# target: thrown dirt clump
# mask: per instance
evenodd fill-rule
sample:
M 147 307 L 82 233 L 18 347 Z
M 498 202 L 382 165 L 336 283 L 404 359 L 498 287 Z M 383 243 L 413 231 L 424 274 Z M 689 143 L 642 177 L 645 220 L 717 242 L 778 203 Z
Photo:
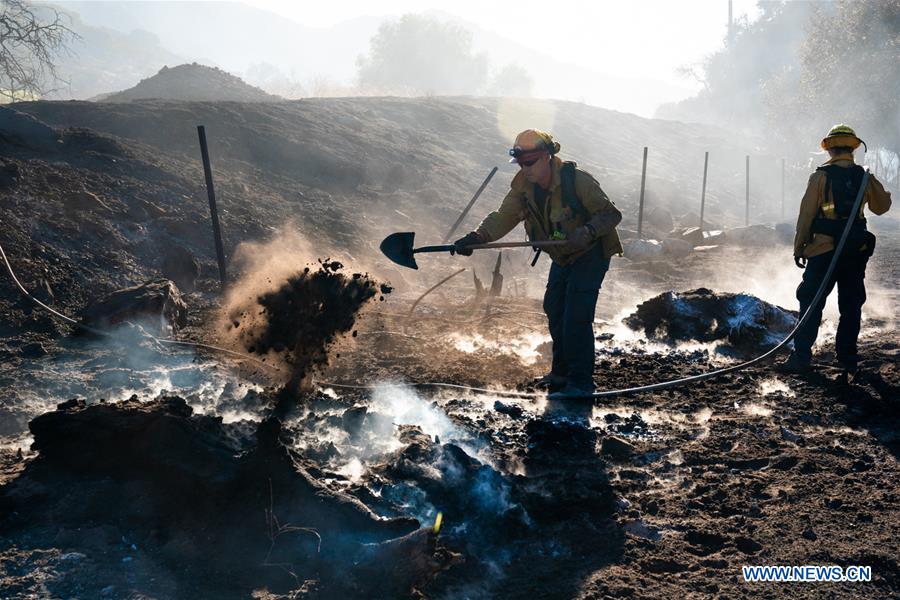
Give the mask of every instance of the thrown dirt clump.
M 369 301 L 377 297 L 383 300 L 385 294 L 392 290 L 389 286 L 376 282 L 366 274 L 357 273 L 347 276 L 340 272 L 344 267 L 339 261 L 319 260 L 319 268 L 314 270 L 307 267 L 301 272 L 289 278 L 278 289 L 259 295 L 256 300 L 261 309 L 258 319 L 249 319 L 245 324 L 235 321 L 242 342 L 248 351 L 263 355 L 276 352 L 290 368 L 291 375 L 285 390 L 288 394 L 297 390 L 315 367 L 327 364 L 329 349 L 339 335 L 349 332 L 354 326 L 358 312 Z

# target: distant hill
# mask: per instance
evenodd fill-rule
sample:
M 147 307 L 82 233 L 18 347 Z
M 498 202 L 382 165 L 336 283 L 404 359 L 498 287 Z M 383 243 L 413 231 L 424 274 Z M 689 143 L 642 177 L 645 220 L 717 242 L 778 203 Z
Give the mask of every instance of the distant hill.
M 46 95 L 45 99 L 60 100 L 85 99 L 127 88 L 158 71 L 164 65 L 180 64 L 188 61 L 184 56 L 171 52 L 162 45 L 159 38 L 145 29 L 137 28 L 124 32 L 107 27 L 88 24 L 67 5 L 34 5 L 36 13 L 40 18 L 52 19 L 52 11 L 57 10 L 62 13 L 64 22 L 78 37 L 67 42 L 67 51 L 60 53 L 57 58 L 57 69 L 60 79 Z
M 246 83 L 238 77 L 218 68 L 192 63 L 169 68 L 165 66 L 154 76 L 142 80 L 135 86 L 129 89 L 102 97 L 103 102 L 128 102 L 136 100 L 157 99 L 195 101 L 277 102 L 282 98 L 267 93 Z
M 163 2 L 151 0 L 138 2 L 98 1 L 66 1 L 66 7 L 79 13 L 85 21 L 126 32 L 137 28 L 153 32 L 165 47 L 191 60 L 220 66 L 270 90 L 263 80 L 256 81 L 249 71 L 256 65 L 264 64 L 280 71 L 281 75 L 302 84 L 309 95 L 333 95 L 329 92 L 317 93 L 311 88 L 318 78 L 343 86 L 353 86 L 357 76 L 356 59 L 369 51 L 370 40 L 383 22 L 400 15 L 361 16 L 326 27 L 310 27 L 285 18 L 273 12 L 234 2 Z M 650 117 L 660 103 L 680 100 L 691 95 L 691 89 L 647 78 L 618 77 L 604 72 L 602 62 L 595 68 L 587 68 L 552 57 L 443 11 L 424 11 L 426 16 L 460 25 L 473 34 L 473 50 L 487 53 L 492 69 L 497 70 L 508 64 L 520 64 L 534 78 L 535 96 L 577 101 Z M 196 26 L 213 22 L 215 26 Z
M 89 0 L 85 1 L 65 1 L 65 10 L 77 12 L 85 22 L 127 33 L 137 29 L 153 32 L 163 46 L 186 59 L 180 62 L 196 61 L 221 67 L 243 76 L 254 64 L 268 63 L 294 79 L 305 83 L 315 78 L 325 78 L 347 85 L 356 77 L 356 58 L 368 49 L 369 40 L 385 17 L 378 16 L 357 17 L 328 27 L 311 27 L 290 20 L 270 11 L 235 2 L 210 1 L 204 2 L 147 0 L 139 2 L 104 1 Z

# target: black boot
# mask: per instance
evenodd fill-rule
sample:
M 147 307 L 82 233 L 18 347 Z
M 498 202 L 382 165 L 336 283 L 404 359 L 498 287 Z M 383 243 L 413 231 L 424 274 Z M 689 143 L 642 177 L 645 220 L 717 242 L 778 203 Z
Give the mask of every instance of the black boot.
M 847 362 L 841 361 L 842 371 L 837 380 L 839 384 L 847 385 L 860 382 L 862 379 L 860 370 L 856 362 Z
M 790 374 L 807 374 L 812 371 L 811 360 L 800 357 L 795 353 L 792 353 L 787 360 L 776 365 L 775 368 L 779 373 Z
M 551 372 L 533 381 L 531 385 L 537 389 L 545 389 L 551 392 L 561 389 L 568 383 L 568 379 L 565 377 Z

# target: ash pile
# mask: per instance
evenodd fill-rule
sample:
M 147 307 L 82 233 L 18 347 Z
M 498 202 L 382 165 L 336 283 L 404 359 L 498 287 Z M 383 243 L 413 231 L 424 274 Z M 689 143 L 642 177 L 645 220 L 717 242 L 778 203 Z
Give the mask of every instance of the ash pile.
M 764 351 L 774 346 L 787 336 L 797 323 L 798 313 L 766 302 L 752 295 L 716 292 L 704 287 L 685 292 L 667 291 L 638 305 L 636 311 L 624 319 L 624 323 L 633 330 L 642 331 L 648 339 L 671 344 L 690 341 L 705 343 L 721 341 L 727 343 L 727 349 L 739 355 L 750 355 Z

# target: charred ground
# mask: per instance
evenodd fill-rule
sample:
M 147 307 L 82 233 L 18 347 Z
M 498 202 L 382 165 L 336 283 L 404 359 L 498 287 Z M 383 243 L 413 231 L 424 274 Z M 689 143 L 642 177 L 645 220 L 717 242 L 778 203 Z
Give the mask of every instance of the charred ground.
M 9 596 L 193 597 L 273 593 L 318 596 L 420 593 L 429 597 L 630 597 L 705 596 L 886 597 L 898 594 L 897 499 L 898 341 L 893 321 L 900 246 L 894 221 L 884 228 L 870 272 L 871 298 L 862 345 L 866 377 L 848 388 L 836 385 L 826 349 L 818 372 L 809 378 L 777 377 L 762 367 L 687 388 L 587 405 L 563 405 L 447 390 L 412 391 L 389 383 L 414 380 L 519 389 L 546 368 L 545 323 L 540 311 L 541 268 L 529 270 L 525 254 L 504 254 L 508 291 L 516 278 L 529 294 L 475 302 L 469 272 L 432 295 L 409 317 L 410 301 L 445 274 L 446 262 L 434 258 L 415 274 L 381 263 L 376 244 L 391 230 L 415 229 L 423 243 L 442 234 L 508 142 L 498 131 L 499 101 L 459 99 L 356 99 L 267 104 L 148 102 L 124 104 L 38 103 L 19 106 L 41 121 L 16 116 L 3 130 L 2 243 L 23 282 L 37 297 L 73 315 L 107 292 L 158 277 L 176 246 L 187 252 L 199 272 L 183 336 L 215 343 L 229 338 L 220 327 L 220 300 L 195 135 L 198 122 L 208 127 L 228 256 L 240 242 L 270 238 L 289 218 L 310 244 L 312 254 L 297 256 L 297 274 L 314 259 L 330 255 L 397 288 L 386 300 L 362 311 L 354 337 L 339 339 L 317 381 L 383 386 L 375 390 L 327 389 L 302 395 L 280 428 L 265 420 L 287 375 L 220 357 L 173 352 L 126 330 L 112 344 L 75 336 L 5 284 L 1 287 L 3 390 L 2 587 Z M 792 309 L 790 295 L 774 291 L 781 268 L 758 263 L 789 258 L 789 251 L 725 245 L 686 256 L 639 263 L 617 258 L 601 294 L 595 379 L 599 389 L 627 387 L 700 372 L 731 360 L 706 342 L 675 347 L 624 328 L 619 319 L 660 292 L 702 288 L 753 293 Z M 684 126 L 560 103 L 556 133 L 627 213 L 634 200 L 640 163 L 599 152 L 575 128 L 611 131 L 635 157 L 646 136 L 663 148 L 658 185 L 673 208 L 693 197 L 686 147 L 713 140 L 727 148 L 724 132 Z M 740 582 L 740 564 L 871 564 L 872 583 L 789 587 Z M 742 208 L 724 191 L 716 200 L 723 225 Z M 317 532 L 291 530 L 273 547 L 273 518 Z M 312 497 L 345 508 L 311 519 Z M 479 206 L 495 206 L 505 186 L 494 183 Z M 470 263 L 483 278 L 496 257 L 490 254 Z M 439 509 L 445 526 L 437 539 L 426 534 Z M 165 373 L 164 384 L 134 376 L 142 370 Z M 337 575 L 347 559 L 360 568 L 344 579 Z M 181 391 L 150 402 L 160 386 Z M 27 452 L 29 422 L 37 454 Z M 82 398 L 54 411 L 56 400 Z

